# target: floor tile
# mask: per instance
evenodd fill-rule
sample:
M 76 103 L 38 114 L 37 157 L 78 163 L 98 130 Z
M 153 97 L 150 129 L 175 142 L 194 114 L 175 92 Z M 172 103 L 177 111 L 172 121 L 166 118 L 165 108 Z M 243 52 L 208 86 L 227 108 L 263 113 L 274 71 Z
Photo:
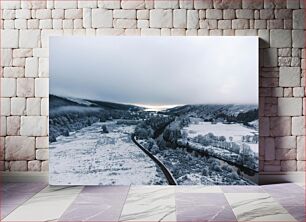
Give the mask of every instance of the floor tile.
M 234 213 L 239 221 L 261 221 L 259 222 L 266 221 L 279 221 L 277 222 L 284 221 L 288 222 L 291 221 L 296 221 L 279 203 L 275 202 L 273 198 L 269 194 L 265 193 L 224 193 L 229 203 L 232 208 Z
M 1 198 L 0 209 L 1 215 L 1 219 L 2 219 L 8 215 L 15 209 L 26 201 L 30 199 L 32 197 L 38 192 L 42 190 L 43 188 L 47 186 L 47 184 L 45 183 L 4 183 L 0 185 Z
M 223 193 L 176 193 L 176 211 L 177 221 L 183 221 L 181 222 L 192 221 L 226 221 L 233 222 L 237 220 L 225 197 Z
M 85 187 L 75 200 L 58 221 L 107 221 L 109 222 L 118 221 L 124 204 L 129 190 L 129 186 L 115 186 L 111 187 Z
M 171 186 L 131 186 L 130 190 L 128 194 L 126 202 L 123 208 L 121 216 L 119 221 L 165 221 L 169 222 L 176 221 L 175 210 L 175 187 Z
M 60 217 L 73 201 L 81 191 L 83 187 L 52 187 L 48 186 L 34 196 L 16 209 L 6 217 L 5 217 L 3 221 L 49 221 L 56 220 Z
M 14 193 L 36 193 L 40 191 L 47 186 L 47 184 L 42 182 L 35 182 L 31 183 L 5 183 L 1 184 L 0 188 L 1 192 L 7 193 L 5 192 Z
M 305 206 L 303 205 L 299 206 L 283 206 L 296 220 L 300 222 L 304 222 L 306 221 L 305 212 Z
M 1 205 L 0 214 L 1 212 L 1 219 L 5 218 L 5 217 L 11 213 L 17 206 L 15 205 Z
M 296 184 L 292 183 L 280 183 L 282 184 L 277 184 L 265 185 L 261 186 L 266 192 L 271 193 L 304 193 L 305 191 L 306 190 Z
M 221 190 L 225 193 L 261 193 L 266 192 L 259 186 L 240 186 L 236 185 L 238 186 L 221 186 Z
M 305 194 L 303 193 L 270 193 L 274 200 L 278 202 L 282 205 L 298 206 L 305 205 Z
M 176 192 L 183 193 L 223 193 L 223 192 L 219 186 L 176 186 Z

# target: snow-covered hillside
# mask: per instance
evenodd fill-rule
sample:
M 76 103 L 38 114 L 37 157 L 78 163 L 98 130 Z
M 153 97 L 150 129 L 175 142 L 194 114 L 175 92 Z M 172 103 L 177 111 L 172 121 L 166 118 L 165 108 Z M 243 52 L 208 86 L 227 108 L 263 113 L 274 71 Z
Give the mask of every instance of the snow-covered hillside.
M 162 175 L 156 167 L 155 163 L 140 150 L 131 140 L 130 135 L 133 133 L 135 126 L 118 125 L 115 121 L 110 121 L 103 123 L 97 123 L 73 133 L 66 137 L 61 136 L 56 139 L 58 141 L 50 144 L 50 184 L 55 185 L 67 184 L 98 185 L 119 185 L 142 184 L 146 185 L 155 184 L 162 184 L 166 182 Z M 103 133 L 103 126 L 107 128 L 108 133 Z

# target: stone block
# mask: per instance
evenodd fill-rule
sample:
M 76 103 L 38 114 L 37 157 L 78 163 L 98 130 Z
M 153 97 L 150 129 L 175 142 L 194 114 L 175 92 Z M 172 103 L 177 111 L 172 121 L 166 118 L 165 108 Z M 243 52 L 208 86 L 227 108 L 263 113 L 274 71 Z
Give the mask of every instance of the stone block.
M 299 67 L 280 67 L 279 78 L 279 86 L 286 87 L 295 87 L 300 86 L 300 81 L 301 71 Z
M 179 0 L 179 7 L 182 9 L 193 9 L 193 1 L 187 0 Z
M 21 123 L 20 134 L 23 136 L 47 136 L 48 122 L 48 118 L 45 116 L 22 116 L 21 119 Z
M 173 10 L 173 27 L 176 28 L 186 28 L 187 26 L 187 13 L 186 9 L 177 9 Z
M 296 171 L 297 169 L 297 161 L 295 160 L 283 160 L 285 161 L 281 161 L 281 171 Z
M 93 9 L 92 12 L 92 27 L 95 28 L 103 28 L 112 27 L 113 23 L 113 19 L 112 12 L 111 10 L 101 9 Z
M 49 169 L 49 165 L 48 161 L 42 161 L 41 166 L 41 171 L 48 171 Z
M 237 9 L 236 12 L 236 17 L 239 19 L 254 19 L 254 10 L 248 9 Z
M 305 34 L 304 30 L 293 30 L 292 33 L 292 46 L 295 48 L 304 48 L 305 46 Z
M 270 43 L 271 47 L 281 48 L 290 47 L 291 47 L 291 32 L 292 31 L 288 30 L 275 29 L 270 31 Z
M 263 9 L 259 11 L 260 15 L 260 19 L 266 20 L 269 19 L 274 19 L 274 10 L 270 9 Z
M 32 171 L 30 172 L 37 171 L 41 171 L 41 162 L 38 160 L 31 160 L 33 161 L 29 161 L 28 164 L 28 171 Z
M 48 97 L 49 95 L 49 82 L 48 78 L 36 78 L 35 81 L 35 97 Z
M 231 9 L 227 9 L 223 10 L 223 19 L 235 19 L 235 10 Z
M 150 10 L 150 27 L 153 28 L 171 28 L 172 26 L 172 10 L 154 9 L 155 10 Z
M 304 87 L 297 87 L 293 88 L 293 96 L 296 97 L 304 97 L 305 95 L 305 91 Z
M 128 19 L 136 19 L 136 10 L 134 9 L 130 10 L 117 9 L 113 10 L 113 18 Z
M 26 9 L 37 9 L 46 8 L 47 6 L 47 1 L 41 0 L 29 0 L 27 1 L 21 1 L 21 8 Z
M 223 10 L 215 9 L 207 9 L 206 12 L 206 18 L 209 19 L 222 19 L 223 14 L 222 11 Z
M 271 136 L 287 136 L 291 135 L 291 118 L 289 117 L 271 117 L 270 120 L 270 132 Z
M 278 115 L 281 116 L 298 116 L 302 115 L 302 98 L 278 98 Z
M 5 140 L 5 151 L 6 149 L 5 155 L 5 159 L 8 160 L 31 160 L 35 159 L 35 141 L 34 137 L 16 136 L 7 136 Z
M 36 48 L 40 47 L 40 30 L 37 30 L 33 29 L 31 30 L 20 30 L 20 34 L 19 45 L 21 48 Z
M 10 78 L 13 77 L 23 77 L 25 72 L 25 71 L 23 67 L 4 67 L 3 76 L 6 77 Z
M 82 9 L 66 9 L 65 12 L 65 19 L 80 19 L 84 16 L 83 15 Z
M 259 128 L 260 136 L 269 136 L 270 134 L 270 129 L 269 118 L 265 117 L 260 117 L 259 120 Z
M 119 9 L 120 7 L 120 1 L 116 0 L 98 0 L 98 6 L 99 8 L 110 9 Z
M 0 82 L 1 82 L 1 97 L 12 97 L 16 96 L 16 79 L 14 78 L 2 78 Z
M 305 118 L 304 116 L 301 116 L 297 117 L 292 117 L 292 135 L 296 136 L 300 136 L 305 135 Z
M 49 102 L 48 98 L 42 98 L 41 101 L 41 115 L 46 116 L 50 115 L 49 114 Z
M 161 30 L 159 29 L 147 28 L 149 29 L 141 29 L 141 36 L 160 36 L 161 34 Z
M 277 149 L 296 149 L 297 145 L 296 140 L 297 142 L 296 136 L 285 136 L 283 137 L 275 137 L 275 145 Z
M 269 138 L 265 138 L 264 148 L 265 152 L 265 160 L 274 160 L 275 158 L 275 149 L 274 138 L 268 137 Z
M 214 8 L 219 9 L 237 9 L 241 8 L 242 4 L 241 6 L 241 0 L 215 0 L 213 1 L 214 3 Z
M 280 48 L 282 49 L 278 49 L 278 56 L 285 57 L 290 57 L 291 55 L 291 48 Z
M 7 117 L 3 116 L 0 116 L 0 134 L 1 138 L 4 136 L 8 135 L 7 132 Z M 0 158 L 2 154 L 1 152 L 3 151 L 3 147 L 0 147 Z M 1 143 L 0 145 L 2 145 Z
M 242 8 L 245 9 L 262 9 L 264 6 L 264 1 L 262 0 L 242 0 Z
M 78 4 L 76 0 L 68 0 L 70 1 L 62 0 L 63 1 L 58 0 L 56 1 L 54 1 L 54 8 L 57 9 L 70 9 L 77 8 Z
M 27 171 L 27 161 L 11 161 L 10 160 L 9 165 L 8 167 L 10 171 Z
M 232 28 L 235 29 L 248 29 L 249 27 L 249 21 L 246 19 L 236 19 L 232 20 Z
M 306 161 L 297 161 L 297 171 L 301 171 L 305 172 L 306 170 Z
M 21 1 L 1 1 L 1 9 L 20 9 L 21 5 Z
M 297 160 L 301 161 L 305 161 L 306 160 L 305 151 L 305 138 L 306 140 L 305 136 L 298 136 L 297 139 Z
M 295 160 L 296 158 L 297 152 L 296 154 L 296 149 L 276 149 L 275 153 L 276 155 L 276 160 Z
M 25 98 L 15 97 L 13 98 L 11 98 L 11 115 L 25 115 L 25 113 L 26 103 Z
M 20 58 L 31 57 L 33 54 L 33 50 L 31 49 L 14 49 L 13 52 L 13 58 Z
M 4 66 L 12 66 L 12 49 L 1 49 L 1 65 Z
M 264 66 L 267 67 L 277 67 L 277 49 L 275 48 L 267 48 L 269 49 L 264 49 Z
M 20 134 L 20 117 L 18 116 L 11 116 L 7 117 L 7 135 L 11 136 L 15 136 Z M 3 123 L 2 121 L 1 124 Z
M 41 99 L 39 98 L 28 98 L 26 102 L 26 112 L 28 116 L 36 116 L 41 114 Z
M 275 18 L 278 19 L 291 19 L 292 17 L 292 10 L 288 9 L 276 9 L 275 12 Z
M 39 149 L 47 149 L 49 146 L 49 137 L 36 137 L 36 148 Z
M 137 28 L 149 28 L 149 20 L 137 20 Z
M 55 19 L 64 19 L 64 10 L 62 9 L 53 9 L 51 13 L 52 18 Z
M 121 5 L 122 9 L 144 9 L 145 7 L 145 1 L 143 0 L 121 0 Z M 172 1 L 174 2 L 177 0 Z
M 9 116 L 10 114 L 11 101 L 10 98 L 0 98 L 0 110 L 1 116 Z
M 49 75 L 49 60 L 46 58 L 39 58 L 39 64 L 38 73 L 39 77 L 48 77 Z
M 222 30 L 227 29 L 231 29 L 232 25 L 231 20 L 219 20 L 218 23 L 218 29 L 224 29 Z
M 293 13 L 293 29 L 298 29 L 302 30 L 306 28 L 305 23 L 305 19 L 304 10 L 302 9 L 298 10 L 294 10 Z
M 3 9 L 2 14 L 2 19 L 7 20 L 12 20 L 16 18 L 16 10 L 7 9 Z
M 15 15 L 17 19 L 30 19 L 31 17 L 31 10 L 27 9 L 18 9 L 14 12 L 16 12 Z
M 149 18 L 149 10 L 137 10 L 137 19 L 144 20 L 150 19 Z
M 269 44 L 270 34 L 268 30 L 267 30 L 262 29 L 258 30 L 259 43 L 259 47 L 262 48 L 268 48 L 269 46 Z
M 35 12 L 35 18 L 40 19 L 51 19 L 52 17 L 52 13 L 51 9 L 37 9 Z
M 198 29 L 199 27 L 199 15 L 197 10 L 188 10 L 187 13 L 187 28 L 190 29 Z
M 290 9 L 299 9 L 300 4 L 300 0 L 287 0 L 287 8 Z
M 30 58 L 26 58 L 25 71 L 25 77 L 37 77 L 38 75 L 38 58 L 34 57 Z
M 78 8 L 97 8 L 98 5 L 96 0 L 88 0 L 84 1 L 78 1 Z
M 154 1 L 154 8 L 159 9 L 175 9 L 179 8 L 179 5 L 178 0 L 157 0 L 159 1 Z
M 39 160 L 48 160 L 49 154 L 48 149 L 37 149 L 36 152 L 36 159 Z
M 18 38 L 19 37 L 18 30 L 4 29 L 6 30 L 1 30 L 1 48 L 17 48 L 19 47 Z
M 136 19 L 114 19 L 113 24 L 114 24 L 114 28 L 136 28 Z
M 33 97 L 34 95 L 34 79 L 32 78 L 18 78 L 17 81 L 17 96 L 20 97 Z

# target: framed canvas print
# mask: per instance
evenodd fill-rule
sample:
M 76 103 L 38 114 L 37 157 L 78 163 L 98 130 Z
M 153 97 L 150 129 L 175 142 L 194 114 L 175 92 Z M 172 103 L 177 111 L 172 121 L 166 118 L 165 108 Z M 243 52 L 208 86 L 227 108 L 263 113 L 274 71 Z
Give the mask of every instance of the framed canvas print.
M 258 172 L 258 146 L 259 142 L 258 121 L 258 37 L 85 37 L 51 37 L 50 42 L 50 56 L 49 139 L 50 145 L 49 180 L 52 185 L 227 185 L 247 185 L 256 183 Z

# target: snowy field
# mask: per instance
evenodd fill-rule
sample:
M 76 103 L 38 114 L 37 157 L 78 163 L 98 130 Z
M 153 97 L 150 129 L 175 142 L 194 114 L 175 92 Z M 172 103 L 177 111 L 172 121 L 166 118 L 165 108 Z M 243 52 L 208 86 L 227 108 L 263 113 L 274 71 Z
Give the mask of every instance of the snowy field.
M 241 124 L 227 124 L 219 123 L 213 124 L 210 122 L 205 122 L 194 119 L 192 123 L 187 127 L 186 127 L 182 130 L 186 130 L 189 138 L 194 138 L 199 135 L 205 135 L 209 133 L 213 133 L 216 136 L 223 136 L 225 137 L 227 141 L 229 141 L 229 137 L 233 137 L 233 142 L 235 142 L 239 144 L 242 142 L 241 139 L 242 136 L 258 134 L 256 130 L 249 128 L 246 127 Z M 258 144 L 246 143 L 246 144 L 250 146 L 252 150 L 256 153 L 258 153 Z
M 162 180 L 160 173 L 157 171 L 155 163 L 140 150 L 132 141 L 130 136 L 134 131 L 135 126 L 117 125 L 115 120 L 103 123 L 96 123 L 71 134 L 67 137 L 59 136 L 56 142 L 50 144 L 50 184 L 55 185 L 63 185 L 71 184 L 76 185 L 80 184 L 85 185 L 119 185 L 142 184 L 146 185 L 153 184 Z M 106 125 L 109 133 L 102 133 L 102 125 Z

